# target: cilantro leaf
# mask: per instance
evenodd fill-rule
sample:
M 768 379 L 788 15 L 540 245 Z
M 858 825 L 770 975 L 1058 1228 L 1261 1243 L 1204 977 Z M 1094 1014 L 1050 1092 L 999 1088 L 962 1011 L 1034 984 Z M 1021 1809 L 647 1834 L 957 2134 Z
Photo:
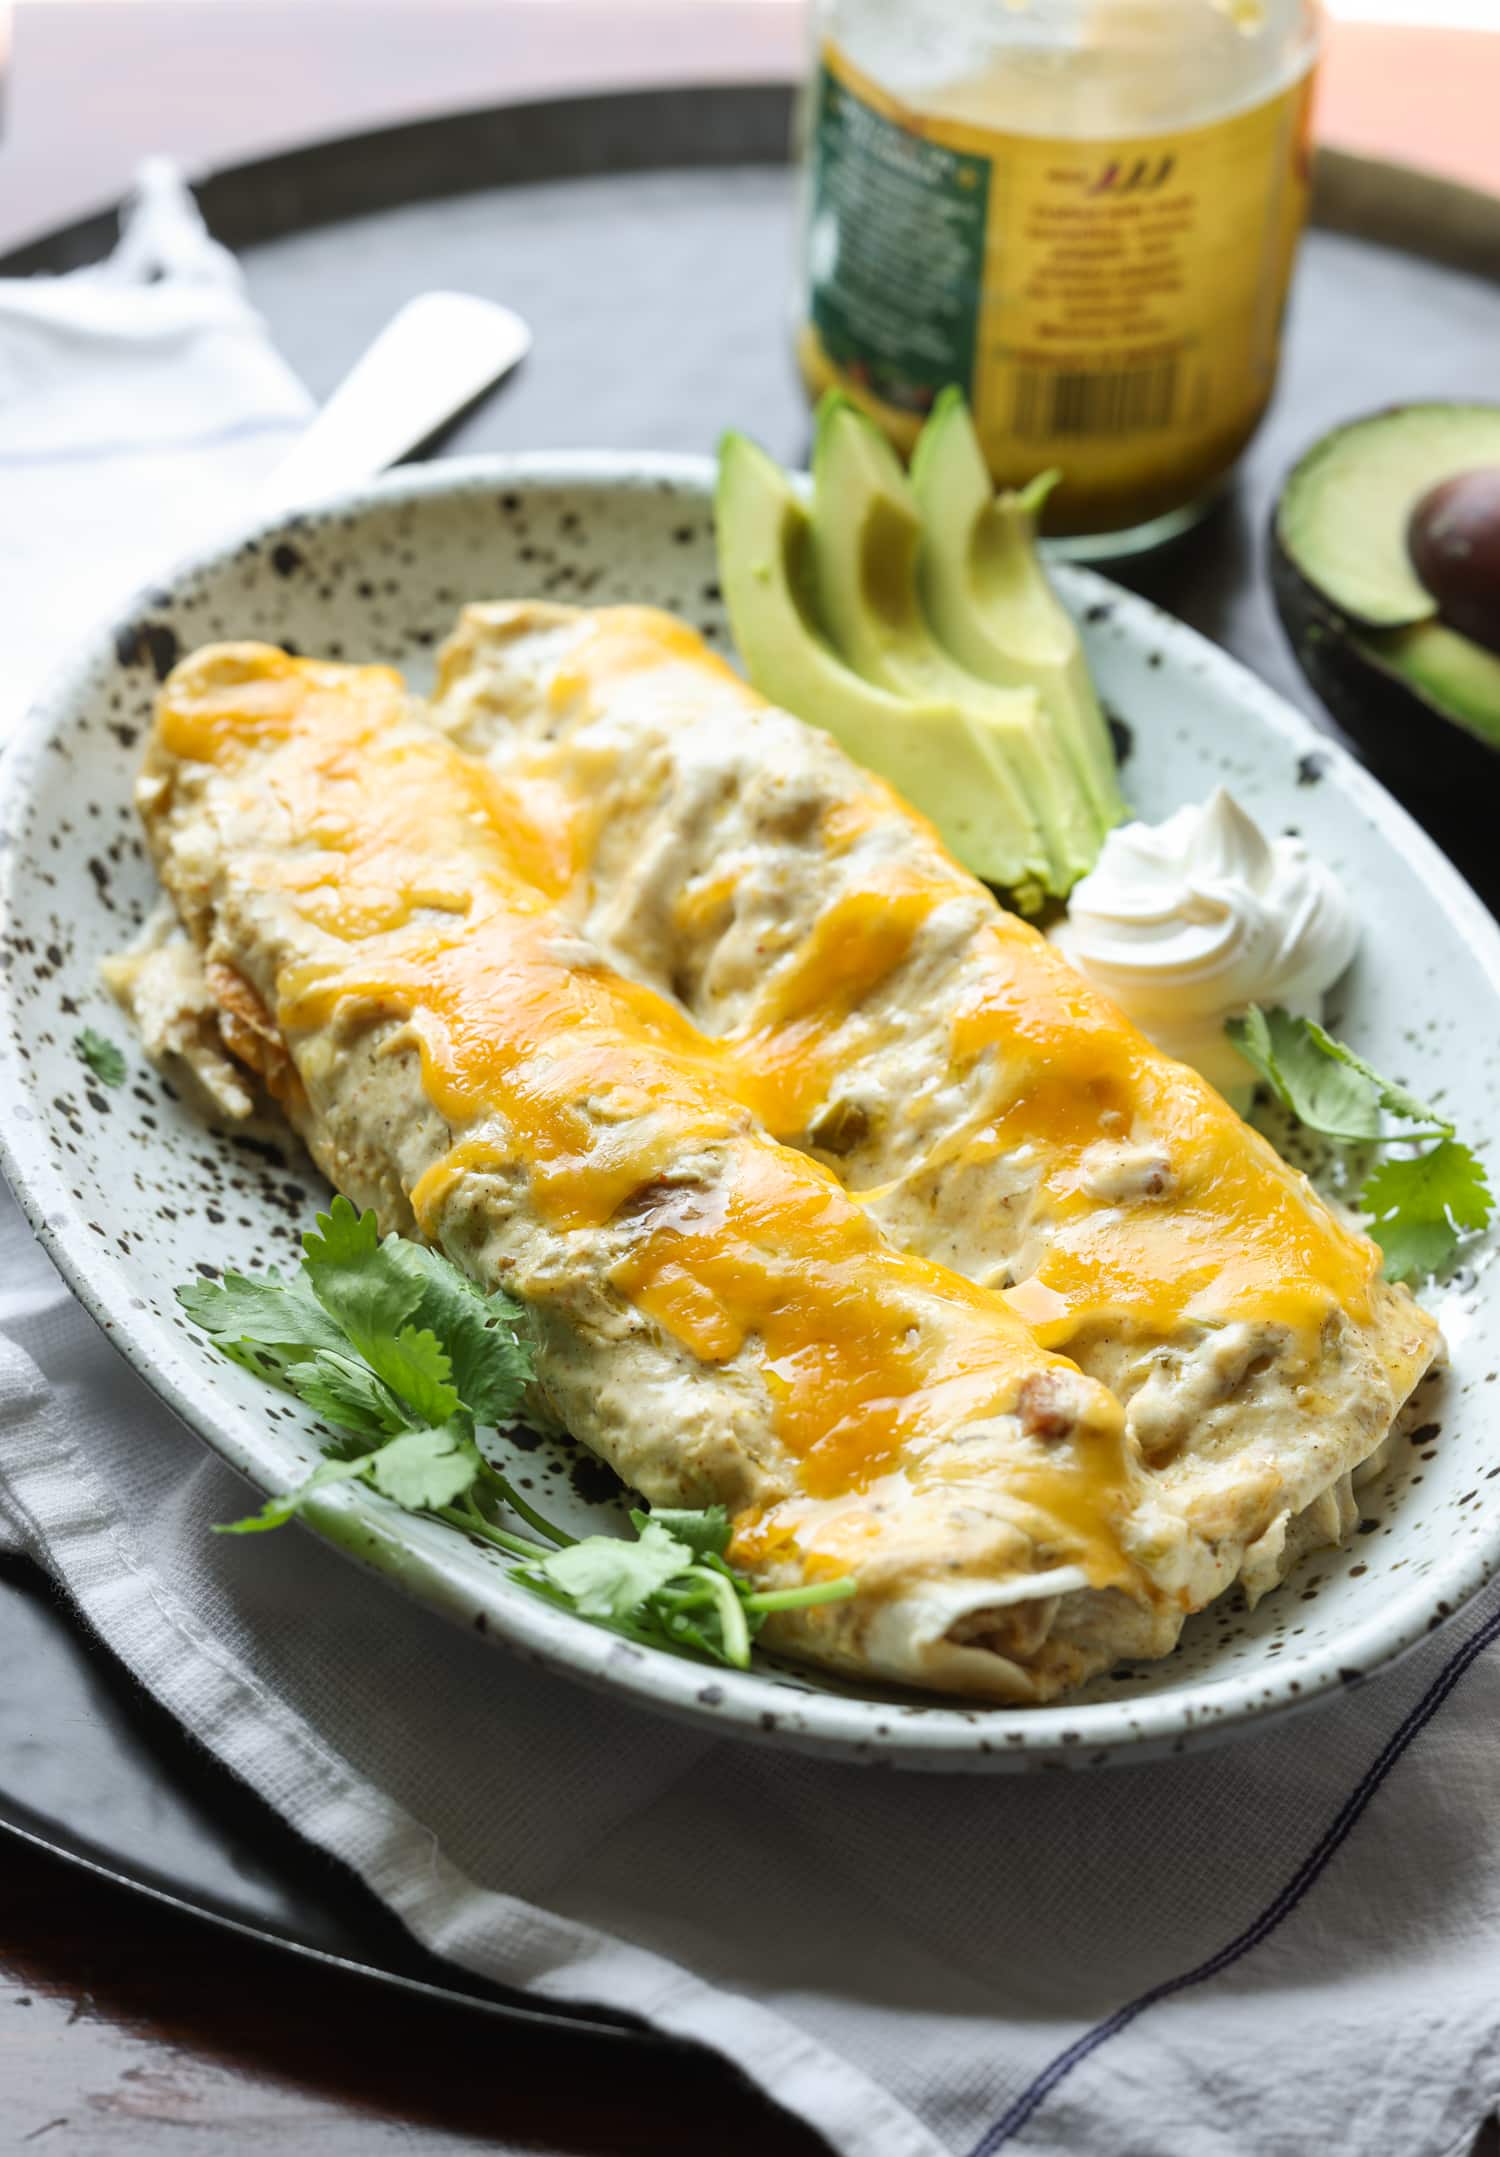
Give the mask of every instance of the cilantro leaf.
M 1305 1126 L 1339 1142 L 1383 1144 L 1381 1112 L 1427 1128 L 1398 1136 L 1439 1141 L 1427 1154 L 1392 1157 L 1374 1170 L 1363 1185 L 1359 1202 L 1372 1217 L 1371 1232 L 1384 1252 L 1387 1278 L 1410 1281 L 1440 1271 L 1452 1258 L 1462 1234 L 1487 1226 L 1492 1205 L 1483 1165 L 1455 1136 L 1453 1124 L 1399 1082 L 1389 1080 L 1315 1021 L 1251 1005 L 1243 1017 L 1229 1021 L 1226 1030 L 1237 1048 Z
M 461 1408 L 458 1394 L 449 1382 L 450 1358 L 433 1333 L 406 1324 L 393 1340 L 375 1336 L 367 1344 L 356 1341 L 373 1370 L 408 1404 L 414 1422 L 426 1425 L 446 1424 Z
M 1432 1108 L 1400 1083 L 1384 1077 L 1349 1047 L 1332 1036 L 1316 1021 L 1309 1018 L 1302 1022 L 1311 1038 L 1324 1055 L 1340 1063 L 1363 1078 L 1375 1091 L 1379 1107 L 1406 1121 L 1439 1127 L 1445 1134 L 1451 1135 L 1451 1126 Z
M 514 1418 L 531 1375 L 531 1354 L 522 1334 L 523 1314 L 520 1306 L 501 1291 L 487 1297 L 442 1254 L 393 1235 L 381 1246 L 381 1261 L 394 1265 L 419 1284 L 419 1299 L 412 1310 L 412 1323 L 431 1332 L 441 1341 L 450 1359 L 452 1384 L 459 1400 L 480 1425 L 500 1425 Z
M 224 1336 L 214 1340 L 214 1345 L 223 1355 L 261 1381 L 272 1384 L 291 1392 L 290 1371 L 303 1356 L 302 1350 L 287 1351 L 245 1340 L 237 1341 Z
M 358 1214 L 343 1195 L 334 1197 L 328 1214 L 317 1215 L 317 1227 L 303 1236 L 303 1271 L 315 1297 L 361 1355 L 369 1356 L 369 1344 L 394 1340 L 414 1312 L 421 1295 L 420 1283 L 401 1266 L 383 1260 L 374 1211 Z
M 214 1532 L 239 1534 L 263 1532 L 281 1526 L 301 1512 L 314 1494 L 332 1484 L 363 1479 L 396 1503 L 410 1510 L 436 1509 L 450 1504 L 470 1488 L 479 1470 L 479 1457 L 471 1433 L 463 1426 L 402 1432 L 373 1451 L 345 1459 L 324 1458 L 301 1484 L 282 1496 L 268 1500 L 258 1513 L 235 1522 L 219 1524 Z
M 314 1413 L 342 1429 L 381 1441 L 410 1428 L 410 1419 L 385 1382 L 365 1365 L 344 1352 L 320 1351 L 287 1369 L 285 1383 Z
M 695 1512 L 631 1513 L 638 1540 L 632 1544 L 608 1537 L 593 1537 L 519 1570 L 511 1577 L 543 1598 L 647 1646 L 694 1654 L 731 1667 L 748 1668 L 751 1643 L 771 1612 L 848 1599 L 857 1589 L 849 1575 L 762 1593 L 744 1576 L 733 1571 L 711 1545 L 728 1538 L 729 1522 L 723 1508 Z M 666 1519 L 683 1528 L 683 1537 L 665 1528 Z M 688 1537 L 704 1546 L 695 1551 Z
M 281 1527 L 301 1512 L 307 1501 L 321 1488 L 359 1476 L 364 1466 L 363 1460 L 344 1460 L 324 1458 L 293 1491 L 268 1500 L 258 1512 L 235 1521 L 215 1524 L 213 1533 L 238 1535 L 263 1532 Z
M 520 1329 L 520 1308 L 504 1295 L 484 1296 L 442 1256 L 393 1235 L 380 1242 L 373 1211 L 360 1215 L 339 1196 L 304 1239 L 302 1271 L 288 1282 L 273 1270 L 258 1278 L 230 1272 L 222 1281 L 189 1283 L 177 1291 L 183 1309 L 235 1361 L 299 1393 L 319 1413 L 365 1435 L 385 1435 L 414 1426 L 444 1426 L 466 1408 L 477 1422 L 510 1420 L 531 1377 L 531 1353 Z M 464 1395 L 453 1382 L 455 1359 L 463 1376 Z
M 347 1354 L 348 1343 L 299 1276 L 284 1282 L 274 1268 L 259 1278 L 228 1272 L 219 1283 L 201 1280 L 177 1288 L 177 1298 L 190 1319 L 212 1336 L 219 1351 L 255 1376 L 293 1391 L 292 1370 L 319 1353 Z
M 460 1407 L 459 1395 L 450 1383 L 451 1361 L 435 1332 L 409 1322 L 423 1297 L 423 1277 L 403 1261 L 401 1239 L 392 1237 L 381 1244 L 373 1211 L 359 1215 L 345 1197 L 337 1196 L 326 1214 L 317 1217 L 317 1230 L 304 1236 L 303 1270 L 315 1297 L 357 1353 L 407 1404 L 416 1423 L 438 1425 L 447 1422 Z
M 633 1510 L 630 1517 L 638 1533 L 643 1533 L 649 1522 L 656 1523 L 688 1548 L 696 1558 L 709 1554 L 719 1557 L 726 1556 L 731 1538 L 731 1523 L 726 1507 L 714 1506 L 700 1511 L 656 1507 L 648 1514 Z
M 411 1431 L 392 1439 L 362 1462 L 368 1481 L 388 1498 L 411 1511 L 434 1510 L 450 1505 L 471 1488 L 480 1472 L 481 1460 L 471 1431 L 465 1423 L 455 1422 L 439 1427 Z
M 1305 1127 L 1333 1140 L 1354 1143 L 1379 1137 L 1381 1109 L 1406 1121 L 1431 1126 L 1431 1135 L 1452 1136 L 1452 1126 L 1401 1083 L 1388 1079 L 1313 1019 L 1294 1015 L 1279 1006 L 1267 1009 L 1251 1005 L 1243 1016 L 1227 1021 L 1226 1031 L 1238 1050 Z
M 85 1028 L 76 1035 L 72 1044 L 75 1052 L 101 1082 L 111 1087 L 119 1087 L 127 1077 L 127 1064 L 123 1053 L 115 1044 L 91 1028 Z
M 418 1420 L 439 1425 L 464 1406 L 479 1424 L 498 1424 L 512 1420 L 531 1375 L 531 1353 L 521 1334 L 521 1308 L 503 1294 L 486 1296 L 441 1254 L 393 1234 L 380 1242 L 373 1213 L 359 1214 L 340 1196 L 304 1241 L 304 1269 L 315 1295 L 357 1351 L 407 1403 Z
M 1483 1229 L 1491 1219 L 1492 1201 L 1484 1167 L 1468 1147 L 1449 1137 L 1422 1155 L 1388 1158 L 1370 1174 L 1361 1191 L 1361 1204 L 1372 1216 L 1372 1232 L 1385 1254 L 1385 1274 L 1392 1280 L 1410 1280 L 1440 1271 L 1454 1256 L 1461 1233 Z
M 649 1517 L 634 1542 L 602 1535 L 585 1538 L 541 1560 L 537 1570 L 568 1597 L 580 1615 L 618 1621 L 632 1617 L 668 1581 L 693 1566 L 694 1552 Z
M 378 1224 L 373 1209 L 357 1212 L 351 1201 L 340 1193 L 333 1197 L 327 1214 L 316 1214 L 314 1229 L 303 1233 L 304 1268 L 310 1273 L 315 1266 L 360 1268 L 379 1248 Z
M 294 1279 L 233 1274 L 178 1289 L 183 1309 L 221 1351 L 263 1379 L 291 1390 L 335 1431 L 324 1457 L 299 1486 L 221 1531 L 248 1535 L 282 1526 L 328 1486 L 359 1479 L 406 1510 L 434 1516 L 522 1561 L 510 1578 L 558 1607 L 650 1646 L 746 1668 L 753 1638 L 772 1611 L 838 1599 L 855 1592 L 850 1578 L 761 1593 L 726 1563 L 732 1525 L 724 1507 L 632 1514 L 635 1540 L 600 1535 L 573 1542 L 535 1510 L 479 1450 L 474 1427 L 511 1419 L 532 1376 L 532 1351 L 521 1308 L 502 1292 L 486 1296 L 441 1254 L 397 1236 L 379 1238 L 375 1216 L 338 1197 L 305 1238 L 301 1273 Z M 502 1503 L 544 1541 L 529 1540 L 491 1516 Z
M 1368 1070 L 1329 1053 L 1324 1031 L 1278 1007 L 1266 1010 L 1252 1004 L 1242 1017 L 1229 1020 L 1225 1029 L 1237 1049 L 1305 1127 L 1331 1138 L 1354 1142 L 1375 1138 L 1380 1130 L 1380 1084 Z
M 319 1350 L 347 1354 L 348 1342 L 300 1276 L 287 1281 L 273 1269 L 258 1278 L 227 1271 L 220 1282 L 201 1280 L 177 1288 L 177 1300 L 193 1323 L 220 1339 L 302 1351 L 309 1355 Z
M 612 1613 L 603 1597 L 595 1608 L 550 1578 L 550 1563 L 519 1568 L 511 1575 L 521 1586 L 571 1615 L 587 1618 L 645 1647 L 695 1655 L 733 1667 L 748 1667 L 751 1642 L 765 1620 L 751 1608 L 747 1583 L 726 1568 L 717 1574 L 689 1566 L 635 1602 L 625 1595 L 627 1607 Z M 592 1538 L 611 1552 L 635 1548 L 610 1537 Z M 811 1590 L 807 1600 L 827 1600 L 818 1590 Z

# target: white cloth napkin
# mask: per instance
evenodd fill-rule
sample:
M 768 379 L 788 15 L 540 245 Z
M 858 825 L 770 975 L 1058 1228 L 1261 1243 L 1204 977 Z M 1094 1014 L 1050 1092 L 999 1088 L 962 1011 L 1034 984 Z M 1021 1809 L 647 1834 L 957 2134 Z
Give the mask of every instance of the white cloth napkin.
M 0 662 L 0 734 L 70 638 L 163 563 L 230 517 L 310 417 L 312 400 L 270 344 L 246 297 L 234 259 L 210 238 L 172 166 L 155 160 L 144 168 L 117 250 L 102 265 L 63 277 L 0 281 L 0 620 L 6 633 Z
M 0 1196 L 0 1496 L 18 1531 L 124 1663 L 200 1740 L 309 1838 L 349 1863 L 426 1945 L 472 1970 L 553 1999 L 616 2006 L 718 2048 L 850 2157 L 978 2157 L 1042 2149 L 1114 2157 L 1321 2157 L 1330 2149 L 1424 2157 L 1464 2151 L 1500 2087 L 1500 1662 L 1480 1652 L 1500 1629 L 1497 1590 L 1389 1674 L 1237 1747 L 1123 1771 L 962 1780 L 836 1767 L 697 1735 L 539 1674 L 406 1602 L 298 1529 L 248 1541 L 210 1536 L 209 1525 L 245 1510 L 246 1487 L 167 1416 L 64 1290 L 9 1201 Z M 198 234 L 181 195 L 160 174 L 111 271 L 0 294 L 0 535 L 7 628 L 47 615 L 63 633 L 124 567 L 132 577 L 265 467 L 305 400 L 264 343 L 225 258 Z M 160 520 L 151 530 L 121 483 L 146 473 Z

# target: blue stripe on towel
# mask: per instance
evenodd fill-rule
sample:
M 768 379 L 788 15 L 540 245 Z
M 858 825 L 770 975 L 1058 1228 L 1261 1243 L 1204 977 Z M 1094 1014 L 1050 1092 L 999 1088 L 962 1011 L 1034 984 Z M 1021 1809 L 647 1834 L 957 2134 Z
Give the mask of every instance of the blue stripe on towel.
M 1028 2121 L 1075 2068 L 1154 2005 L 1222 1973 L 1267 1938 L 1297 1906 L 1348 1837 L 1383 1781 L 1414 1739 L 1438 1711 L 1477 1657 L 1500 1635 L 1499 1612 L 1474 1632 L 1446 1663 L 1429 1688 L 1395 1730 L 1313 1848 L 1272 1901 L 1248 1926 L 1210 1957 L 1185 1972 L 1153 1986 L 1084 2033 L 1054 2059 L 976 2143 L 967 2157 L 993 2157 Z

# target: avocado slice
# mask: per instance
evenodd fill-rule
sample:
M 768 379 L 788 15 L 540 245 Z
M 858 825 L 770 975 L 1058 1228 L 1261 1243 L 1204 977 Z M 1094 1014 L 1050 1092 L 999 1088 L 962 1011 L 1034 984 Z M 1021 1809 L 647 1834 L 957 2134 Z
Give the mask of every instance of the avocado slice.
M 1025 911 L 1037 909 L 1051 864 L 1036 818 L 989 730 L 941 698 L 900 696 L 866 681 L 844 663 L 825 636 L 815 613 L 811 519 L 778 465 L 747 437 L 731 432 L 721 442 L 715 508 L 720 578 L 737 647 L 753 685 L 770 701 L 831 733 L 852 757 L 881 775 L 935 824 L 945 843 L 970 870 L 1012 894 Z
M 923 520 L 917 570 L 922 605 L 933 631 L 951 656 L 978 678 L 1006 687 L 1034 687 L 1103 830 L 1114 827 L 1128 813 L 1119 785 L 1113 746 L 1086 663 L 1076 626 L 1050 585 L 1035 547 L 1038 516 L 1059 475 L 1046 472 L 1021 491 L 996 491 L 962 390 L 953 385 L 941 392 L 916 444 L 909 477 Z
M 1398 783 L 1427 792 L 1461 777 L 1492 786 L 1500 731 L 1500 405 L 1429 404 L 1392 409 L 1343 426 L 1313 446 L 1289 475 L 1273 520 L 1270 551 L 1273 590 L 1285 630 L 1310 683 L 1379 768 Z
M 1105 826 L 1073 771 L 1035 690 L 983 681 L 953 659 L 932 635 L 918 596 L 917 559 L 922 537 L 921 514 L 904 469 L 882 431 L 848 400 L 834 392 L 820 404 L 813 459 L 813 551 L 819 612 L 843 658 L 872 684 L 900 697 L 950 704 L 968 716 L 1008 766 L 1039 823 L 1050 856 L 1045 888 L 1063 896 L 1097 859 Z

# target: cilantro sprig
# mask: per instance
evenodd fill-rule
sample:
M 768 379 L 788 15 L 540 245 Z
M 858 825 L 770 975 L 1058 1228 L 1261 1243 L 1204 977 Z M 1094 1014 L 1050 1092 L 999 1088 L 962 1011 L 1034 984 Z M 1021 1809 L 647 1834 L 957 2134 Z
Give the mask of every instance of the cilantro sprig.
M 1485 1228 L 1491 1218 L 1492 1200 L 1484 1166 L 1469 1147 L 1457 1139 L 1454 1125 L 1405 1087 L 1386 1078 L 1314 1020 L 1252 1005 L 1243 1017 L 1228 1021 L 1228 1037 L 1283 1104 L 1308 1129 L 1343 1145 L 1429 1144 L 1428 1151 L 1388 1156 L 1368 1174 L 1358 1193 L 1358 1204 L 1371 1218 L 1371 1231 L 1383 1251 L 1387 1278 L 1411 1281 L 1439 1272 L 1453 1259 L 1463 1235 Z M 1387 1134 L 1382 1116 L 1394 1116 L 1406 1128 Z
M 358 1479 L 406 1510 L 438 1519 L 518 1560 L 510 1576 L 531 1593 L 636 1642 L 744 1668 L 754 1639 L 771 1612 L 845 1599 L 856 1591 L 847 1577 L 781 1590 L 759 1590 L 726 1561 L 732 1529 L 726 1509 L 632 1511 L 633 1539 L 603 1535 L 574 1539 L 531 1506 L 479 1448 L 477 1429 L 513 1423 L 533 1374 L 533 1353 L 523 1309 L 504 1293 L 485 1295 L 442 1255 L 396 1234 L 380 1239 L 374 1213 L 359 1214 L 341 1195 L 303 1238 L 303 1259 L 295 1276 L 227 1274 L 178 1288 L 182 1309 L 226 1357 L 303 1401 L 332 1431 L 324 1456 L 300 1485 L 218 1532 L 249 1535 L 281 1527 L 332 1485 Z
M 113 1088 L 122 1084 L 127 1076 L 127 1063 L 124 1055 L 117 1045 L 91 1027 L 85 1027 L 75 1036 L 72 1044 L 75 1054 L 101 1082 Z

